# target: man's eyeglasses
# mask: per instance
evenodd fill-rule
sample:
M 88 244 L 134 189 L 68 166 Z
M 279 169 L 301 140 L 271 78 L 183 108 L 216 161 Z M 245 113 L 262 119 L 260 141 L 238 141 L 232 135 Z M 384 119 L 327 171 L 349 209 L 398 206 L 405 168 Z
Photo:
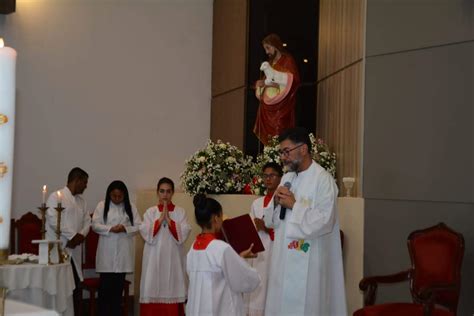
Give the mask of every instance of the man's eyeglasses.
M 272 173 L 270 174 L 264 174 L 262 175 L 262 179 L 266 180 L 268 179 L 272 179 L 278 176 L 278 174 Z
M 296 146 L 290 149 L 286 148 L 282 150 L 279 150 L 278 152 L 280 156 L 285 156 L 285 157 L 289 156 L 290 152 L 304 145 L 304 143 L 301 144 Z

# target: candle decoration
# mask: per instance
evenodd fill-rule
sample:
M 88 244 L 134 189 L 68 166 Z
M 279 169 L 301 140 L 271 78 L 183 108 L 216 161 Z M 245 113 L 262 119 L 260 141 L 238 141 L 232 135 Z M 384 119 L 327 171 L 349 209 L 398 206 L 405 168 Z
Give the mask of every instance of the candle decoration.
M 60 191 L 57 191 L 57 202 L 59 207 L 61 206 L 62 202 L 62 195 Z
M 11 205 L 12 197 L 13 167 L 13 159 L 15 120 L 15 82 L 16 62 L 17 54 L 15 50 L 9 47 L 5 47 L 3 40 L 0 37 L 0 216 L 3 220 L 0 224 L 0 261 L 5 261 L 8 257 L 9 252 L 10 234 Z
M 47 191 L 47 187 L 48 186 L 44 185 L 42 191 L 42 204 L 45 204 L 46 202 Z

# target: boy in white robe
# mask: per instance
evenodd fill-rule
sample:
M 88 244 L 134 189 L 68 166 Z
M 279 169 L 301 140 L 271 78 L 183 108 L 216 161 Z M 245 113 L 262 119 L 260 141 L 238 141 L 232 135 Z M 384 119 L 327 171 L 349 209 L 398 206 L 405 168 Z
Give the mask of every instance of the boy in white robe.
M 270 202 L 276 189 L 280 183 L 283 172 L 281 166 L 274 162 L 269 162 L 262 167 L 262 176 L 266 190 L 266 195 L 257 199 L 252 203 L 250 215 L 253 219 L 259 235 L 265 249 L 265 251 L 259 253 L 258 257 L 253 259 L 249 259 L 249 263 L 256 269 L 260 276 L 261 282 L 258 288 L 254 291 L 244 296 L 248 316 L 260 316 L 264 315 L 264 311 L 267 291 L 268 277 L 274 237 L 274 233 L 273 229 L 265 227 L 264 222 L 264 209 Z
M 91 218 L 89 213 L 86 209 L 86 203 L 82 196 L 83 193 L 87 187 L 88 181 L 88 174 L 80 168 L 76 167 L 69 172 L 66 186 L 58 192 L 52 193 L 47 200 L 46 233 L 46 239 L 51 240 L 56 240 L 57 218 L 57 213 L 56 208 L 60 202 L 64 209 L 61 214 L 60 231 L 61 229 L 60 239 L 62 242 L 62 248 L 67 254 L 71 255 L 71 262 L 73 269 L 75 284 L 75 288 L 73 294 L 75 312 L 77 315 L 79 308 L 79 302 L 81 289 L 80 284 L 83 279 L 82 270 L 82 244 L 90 230 L 91 222 Z M 58 260 L 57 251 L 53 251 L 51 257 Z
M 275 228 L 275 239 L 272 256 L 265 315 L 292 315 L 343 316 L 347 315 L 338 217 L 336 211 L 337 187 L 331 175 L 311 159 L 311 143 L 306 130 L 302 128 L 294 128 L 286 131 L 280 135 L 280 156 L 283 163 L 290 171 L 282 177 L 281 185 L 277 189 L 273 199 L 264 211 L 265 226 Z
M 198 194 L 194 199 L 196 221 L 202 227 L 202 233 L 196 237 L 195 241 L 187 256 L 187 269 L 189 281 L 188 301 L 186 305 L 186 316 L 199 316 L 203 315 L 210 316 L 232 316 L 236 315 L 241 316 L 245 315 L 242 293 L 252 291 L 260 284 L 260 279 L 256 270 L 250 267 L 243 258 L 257 257 L 251 252 L 253 245 L 238 255 L 229 244 L 217 239 L 215 234 L 220 231 L 222 224 L 222 206 L 215 200 Z
M 174 192 L 174 182 L 168 178 L 163 178 L 158 181 L 157 190 L 159 204 L 150 208 L 145 212 L 143 222 L 140 228 L 140 232 L 145 242 L 143 253 L 143 257 L 140 290 L 140 316 L 156 315 L 179 316 L 184 314 L 184 304 L 187 292 L 185 273 L 185 263 L 183 245 L 191 230 L 186 218 L 185 210 L 173 204 L 172 199 Z

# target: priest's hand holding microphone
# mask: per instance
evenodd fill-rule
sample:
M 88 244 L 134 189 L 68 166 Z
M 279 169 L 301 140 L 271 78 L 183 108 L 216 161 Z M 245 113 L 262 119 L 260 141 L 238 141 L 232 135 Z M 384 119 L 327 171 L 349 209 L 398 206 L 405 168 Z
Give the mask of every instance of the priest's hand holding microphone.
M 275 207 L 278 203 L 281 207 L 280 216 L 281 221 L 285 218 L 286 213 L 286 209 L 292 209 L 296 201 L 294 195 L 290 190 L 291 186 L 291 182 L 285 182 L 283 186 L 280 186 L 276 189 L 274 197 Z

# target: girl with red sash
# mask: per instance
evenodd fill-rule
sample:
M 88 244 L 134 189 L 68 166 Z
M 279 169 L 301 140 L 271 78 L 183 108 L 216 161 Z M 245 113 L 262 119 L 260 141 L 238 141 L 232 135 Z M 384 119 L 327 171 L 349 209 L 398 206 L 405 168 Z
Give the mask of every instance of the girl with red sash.
M 202 229 L 202 233 L 197 236 L 195 241 L 187 256 L 187 269 L 189 281 L 188 301 L 186 305 L 186 316 L 198 315 L 215 316 L 224 315 L 228 316 L 237 315 L 245 315 L 242 293 L 250 292 L 256 289 L 260 282 L 260 278 L 256 270 L 250 267 L 243 258 L 252 258 L 257 256 L 252 253 L 252 246 L 238 255 L 231 246 L 223 241 L 216 239 L 216 233 L 220 231 L 222 224 L 222 218 L 223 214 L 221 205 L 215 200 L 201 195 L 196 195 L 193 202 L 195 207 L 195 215 L 197 223 Z

